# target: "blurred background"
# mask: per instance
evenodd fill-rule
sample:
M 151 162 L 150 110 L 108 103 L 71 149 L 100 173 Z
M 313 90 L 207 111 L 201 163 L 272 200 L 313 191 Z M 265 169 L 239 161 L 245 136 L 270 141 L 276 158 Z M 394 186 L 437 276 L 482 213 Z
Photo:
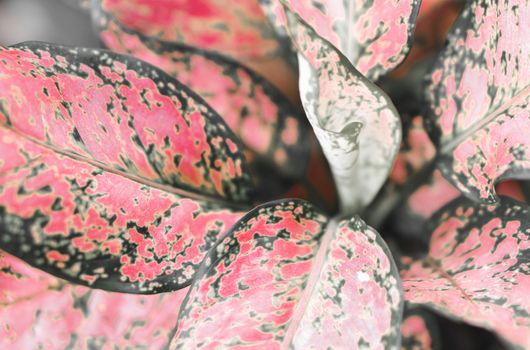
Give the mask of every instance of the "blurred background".
M 93 32 L 89 16 L 73 4 L 79 0 L 0 0 L 0 45 L 6 46 L 30 40 L 44 41 L 68 45 L 91 47 L 100 47 L 99 41 Z

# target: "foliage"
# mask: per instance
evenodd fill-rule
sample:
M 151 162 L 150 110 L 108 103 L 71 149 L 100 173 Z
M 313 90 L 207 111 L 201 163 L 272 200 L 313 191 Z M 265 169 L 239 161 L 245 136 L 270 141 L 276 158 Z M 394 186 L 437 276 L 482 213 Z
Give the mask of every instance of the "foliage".
M 444 341 L 438 314 L 494 332 L 508 348 L 530 349 L 530 186 L 523 181 L 530 176 L 530 45 L 530 0 L 470 0 L 466 2 L 435 0 L 249 0 L 241 1 L 67 0 L 92 18 L 94 29 L 107 49 L 76 48 L 35 41 L 0 48 L 0 348 L 71 348 L 272 349 L 437 349 Z

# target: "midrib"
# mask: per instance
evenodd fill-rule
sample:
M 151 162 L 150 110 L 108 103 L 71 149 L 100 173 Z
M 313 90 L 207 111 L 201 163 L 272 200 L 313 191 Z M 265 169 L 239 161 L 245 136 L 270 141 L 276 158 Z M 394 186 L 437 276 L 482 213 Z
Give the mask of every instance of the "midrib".
M 484 118 L 481 119 L 474 124 L 463 132 L 457 135 L 452 139 L 446 143 L 442 145 L 440 149 L 440 153 L 444 154 L 448 154 L 460 144 L 470 136 L 484 127 L 492 121 L 502 113 L 511 107 L 516 105 L 527 97 L 530 93 L 530 85 L 516 94 L 513 98 L 503 104 Z
M 280 348 L 282 350 L 286 350 L 290 349 L 291 344 L 303 318 L 310 300 L 316 289 L 329 247 L 338 225 L 339 219 L 335 218 L 330 221 L 322 238 L 315 259 L 314 263 L 311 268 L 310 274 L 305 288 L 303 292 L 302 296 L 295 307 L 291 321 L 290 321 L 284 338 Z
M 230 202 L 226 200 L 207 195 L 201 194 L 167 185 L 158 183 L 135 175 L 126 173 L 105 165 L 98 161 L 90 159 L 49 145 L 21 133 L 16 129 L 0 125 L 0 128 L 4 128 L 12 132 L 22 138 L 60 155 L 98 168 L 108 173 L 122 177 L 140 184 L 154 188 L 158 190 L 180 196 L 208 202 L 221 204 L 233 209 L 249 209 L 242 204 Z

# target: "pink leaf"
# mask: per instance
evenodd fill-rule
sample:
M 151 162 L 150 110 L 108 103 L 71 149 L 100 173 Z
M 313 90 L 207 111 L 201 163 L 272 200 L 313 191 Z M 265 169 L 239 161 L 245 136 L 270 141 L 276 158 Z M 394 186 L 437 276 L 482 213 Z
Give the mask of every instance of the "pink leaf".
M 188 289 L 184 289 L 177 292 L 148 296 L 113 293 L 68 284 L 39 270 L 30 267 L 18 259 L 0 252 L 0 349 L 32 349 L 37 348 L 46 350 L 71 348 L 80 349 L 115 349 L 138 348 L 163 349 L 167 344 L 180 305 Z
M 279 40 L 260 7 L 257 0 L 240 0 L 228 2 L 221 0 L 193 0 L 171 1 L 135 0 L 96 0 L 93 4 L 94 22 L 102 29 L 101 36 L 108 48 L 125 47 L 129 50 L 146 55 L 160 54 L 160 50 L 155 49 L 150 43 L 158 47 L 173 43 L 187 44 L 198 48 L 220 52 L 239 61 L 265 76 L 281 91 L 294 102 L 298 101 L 296 86 L 296 74 L 289 59 L 292 54 L 284 49 L 284 44 Z M 162 62 L 171 59 L 172 53 L 167 51 L 156 59 Z M 115 18 L 114 23 L 106 21 L 105 13 Z M 138 33 L 142 38 L 138 43 Z M 109 26 L 108 30 L 104 27 Z
M 186 287 L 209 248 L 242 215 L 231 207 L 216 201 L 224 194 L 240 199 L 247 195 L 242 157 L 237 141 L 224 124 L 200 99 L 153 67 L 111 53 L 69 49 L 41 44 L 29 44 L 0 51 L 0 153 L 3 157 L 0 166 L 0 247 L 33 265 L 72 281 L 100 288 L 137 293 L 151 293 Z M 181 190 L 173 186 L 191 186 L 196 183 L 194 192 Z M 150 75 L 158 75 L 160 85 L 155 85 Z M 197 175 L 189 184 L 188 171 Z M 202 197 L 214 199 L 214 203 L 206 201 Z
M 530 285 L 530 242 L 529 238 L 530 226 L 528 207 L 504 196 L 498 206 L 482 206 L 462 197 L 447 205 L 432 219 L 428 231 L 432 233 L 428 257 L 414 262 L 411 258 L 404 258 L 405 267 L 401 272 L 406 300 L 416 304 L 425 304 L 446 315 L 495 331 L 509 343 L 522 348 L 530 348 L 530 301 L 527 296 Z
M 199 98 L 185 87 L 156 68 L 129 57 L 103 51 L 84 49 L 75 49 L 39 43 L 29 43 L 10 48 L 1 48 L 0 53 L 0 90 L 1 96 L 0 125 L 46 146 L 67 154 L 101 164 L 114 171 L 124 172 L 146 180 L 214 197 L 224 197 L 238 201 L 248 200 L 251 187 L 246 163 L 237 140 L 220 117 Z
M 282 5 L 288 6 L 289 10 L 297 14 L 313 28 L 317 34 L 338 48 L 361 73 L 372 80 L 393 69 L 403 61 L 410 49 L 413 31 L 420 4 L 420 0 L 330 0 L 326 1 L 316 0 L 275 0 L 261 2 L 269 16 L 280 29 L 280 32 L 285 32 L 282 27 L 286 27 L 286 14 Z
M 106 45 L 116 51 L 130 54 L 159 67 L 203 97 L 207 103 L 220 114 L 231 129 L 241 141 L 258 190 L 258 198 L 268 200 L 282 196 L 285 190 L 281 184 L 294 181 L 300 181 L 307 171 L 312 134 L 302 113 L 297 109 L 272 85 L 263 78 L 239 63 L 225 56 L 178 43 L 161 41 L 156 38 L 146 36 L 125 26 L 115 17 L 101 8 L 96 8 L 94 13 L 100 34 Z
M 527 44 L 527 39 L 530 35 L 530 27 L 525 23 L 530 14 L 530 3 L 526 1 L 501 2 L 490 0 L 475 0 L 469 2 L 448 37 L 448 45 L 439 57 L 431 73 L 427 94 L 434 137 L 441 154 L 439 167 L 447 178 L 463 193 L 471 198 L 491 204 L 497 200 L 494 188 L 495 183 L 505 178 L 527 178 L 530 173 L 530 144 L 526 133 L 530 126 L 530 114 L 528 107 L 530 100 L 530 48 Z
M 172 348 L 181 349 L 195 348 L 200 344 L 209 347 L 261 349 L 295 349 L 362 346 L 372 349 L 393 348 L 399 343 L 399 325 L 402 309 L 400 282 L 389 251 L 377 233 L 358 218 L 327 224 L 327 219 L 307 203 L 299 201 L 284 201 L 264 205 L 253 210 L 240 220 L 205 260 L 181 311 Z

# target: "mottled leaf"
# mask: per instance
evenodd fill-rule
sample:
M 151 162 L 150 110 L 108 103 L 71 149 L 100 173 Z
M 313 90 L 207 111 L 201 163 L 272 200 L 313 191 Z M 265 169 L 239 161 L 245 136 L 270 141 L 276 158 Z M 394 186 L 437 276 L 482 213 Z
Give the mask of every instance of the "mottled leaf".
M 245 178 L 241 172 L 243 161 L 236 140 L 219 118 L 187 90 L 164 79 L 165 74 L 145 64 L 119 63 L 112 54 L 52 47 L 57 56 L 52 58 L 42 43 L 1 50 L 0 55 L 0 155 L 0 247 L 38 267 L 72 281 L 100 288 L 137 293 L 150 293 L 177 289 L 187 285 L 209 248 L 242 215 L 222 203 L 217 204 L 195 198 L 195 193 L 182 191 L 172 186 L 192 179 L 199 189 L 237 191 Z M 140 76 L 142 72 L 159 75 L 158 87 L 150 78 Z M 73 61 L 77 57 L 97 68 Z M 137 73 L 124 65 L 143 68 Z M 44 50 L 29 48 L 36 46 Z
M 237 201 L 245 201 L 249 198 L 251 187 L 247 166 L 239 142 L 220 117 L 192 92 L 157 68 L 132 58 L 105 51 L 71 48 L 41 43 L 27 43 L 10 48 L 0 48 L 0 126 L 12 130 L 58 151 L 102 164 L 109 168 L 154 182 L 213 197 L 222 197 Z
M 184 298 L 187 288 L 176 292 L 150 296 L 113 293 L 71 285 L 41 271 L 30 267 L 18 259 L 0 252 L 0 349 L 41 349 L 46 350 L 71 348 L 76 349 L 164 349 L 168 342 L 169 336 L 178 313 L 178 308 Z
M 242 215 L 218 205 L 183 197 L 133 180 L 57 153 L 32 142 L 5 128 L 0 128 L 0 152 L 7 160 L 0 163 L 0 247 L 37 267 L 71 281 L 105 289 L 138 293 L 150 293 L 177 289 L 187 285 L 210 247 Z
M 181 309 L 172 348 L 187 349 L 204 346 L 209 348 L 282 349 L 341 349 L 353 347 L 372 349 L 398 349 L 400 341 L 399 326 L 403 307 L 399 277 L 388 249 L 377 233 L 357 218 L 327 224 L 327 219 L 307 203 L 300 201 L 284 201 L 264 205 L 253 210 L 240 220 L 205 260 Z
M 308 117 L 327 157 L 336 183 L 343 212 L 350 213 L 357 212 L 372 201 L 387 177 L 400 144 L 401 136 L 401 127 L 399 117 L 390 99 L 376 86 L 368 81 L 348 62 L 346 58 L 329 43 L 321 38 L 299 17 L 286 9 L 290 28 L 290 34 L 299 51 L 300 79 L 301 98 Z
M 293 54 L 288 52 L 261 10 L 257 0 L 241 0 L 228 2 L 221 0 L 194 0 L 172 1 L 132 0 L 94 0 L 93 5 L 94 21 L 98 27 L 110 23 L 105 21 L 102 15 L 111 14 L 122 27 L 150 39 L 149 45 L 165 46 L 170 43 L 179 43 L 218 52 L 236 59 L 263 75 L 293 101 L 297 101 L 296 75 L 288 56 Z M 128 41 L 125 36 L 119 45 L 135 51 L 146 50 L 145 44 L 139 44 L 134 41 Z M 111 28 L 111 32 L 102 31 L 102 40 L 113 50 L 117 33 Z M 163 55 L 159 60 L 167 60 Z M 149 47 L 147 51 L 153 51 Z
M 421 260 L 415 261 L 408 258 L 403 259 L 405 266 L 401 273 L 406 299 L 413 303 L 426 305 L 446 315 L 495 331 L 507 342 L 518 348 L 530 348 L 530 300 L 527 295 L 530 285 L 530 213 L 528 207 L 514 200 L 503 197 L 497 206 L 481 206 L 461 196 L 439 211 L 431 221 L 428 232 L 432 232 L 428 256 Z
M 106 45 L 116 51 L 130 54 L 157 66 L 199 94 L 224 120 L 244 145 L 248 161 L 258 182 L 263 182 L 266 172 L 268 178 L 273 177 L 278 183 L 282 180 L 274 177 L 275 173 L 291 179 L 300 179 L 305 173 L 309 161 L 310 141 L 311 136 L 302 114 L 291 105 L 276 88 L 252 71 L 233 60 L 218 54 L 176 43 L 162 42 L 125 27 L 116 18 L 100 9 L 97 15 L 100 34 Z
M 530 145 L 528 135 L 530 128 L 530 87 L 530 47 L 527 39 L 530 35 L 530 26 L 526 25 L 530 14 L 530 2 L 526 0 L 511 1 L 475 0 L 468 2 L 461 16 L 457 21 L 448 37 L 448 44 L 437 60 L 429 79 L 427 98 L 434 137 L 441 155 L 439 166 L 443 173 L 463 193 L 471 198 L 488 203 L 497 201 L 494 188 L 495 183 L 506 178 L 527 178 L 530 173 Z
M 317 34 L 338 48 L 361 73 L 372 80 L 393 69 L 404 60 L 411 46 L 414 27 L 421 0 L 330 0 L 326 1 L 318 0 L 260 0 L 268 15 L 279 29 L 279 33 L 285 33 L 284 27 L 287 21 L 285 10 L 281 3 L 297 14 L 313 28 Z

